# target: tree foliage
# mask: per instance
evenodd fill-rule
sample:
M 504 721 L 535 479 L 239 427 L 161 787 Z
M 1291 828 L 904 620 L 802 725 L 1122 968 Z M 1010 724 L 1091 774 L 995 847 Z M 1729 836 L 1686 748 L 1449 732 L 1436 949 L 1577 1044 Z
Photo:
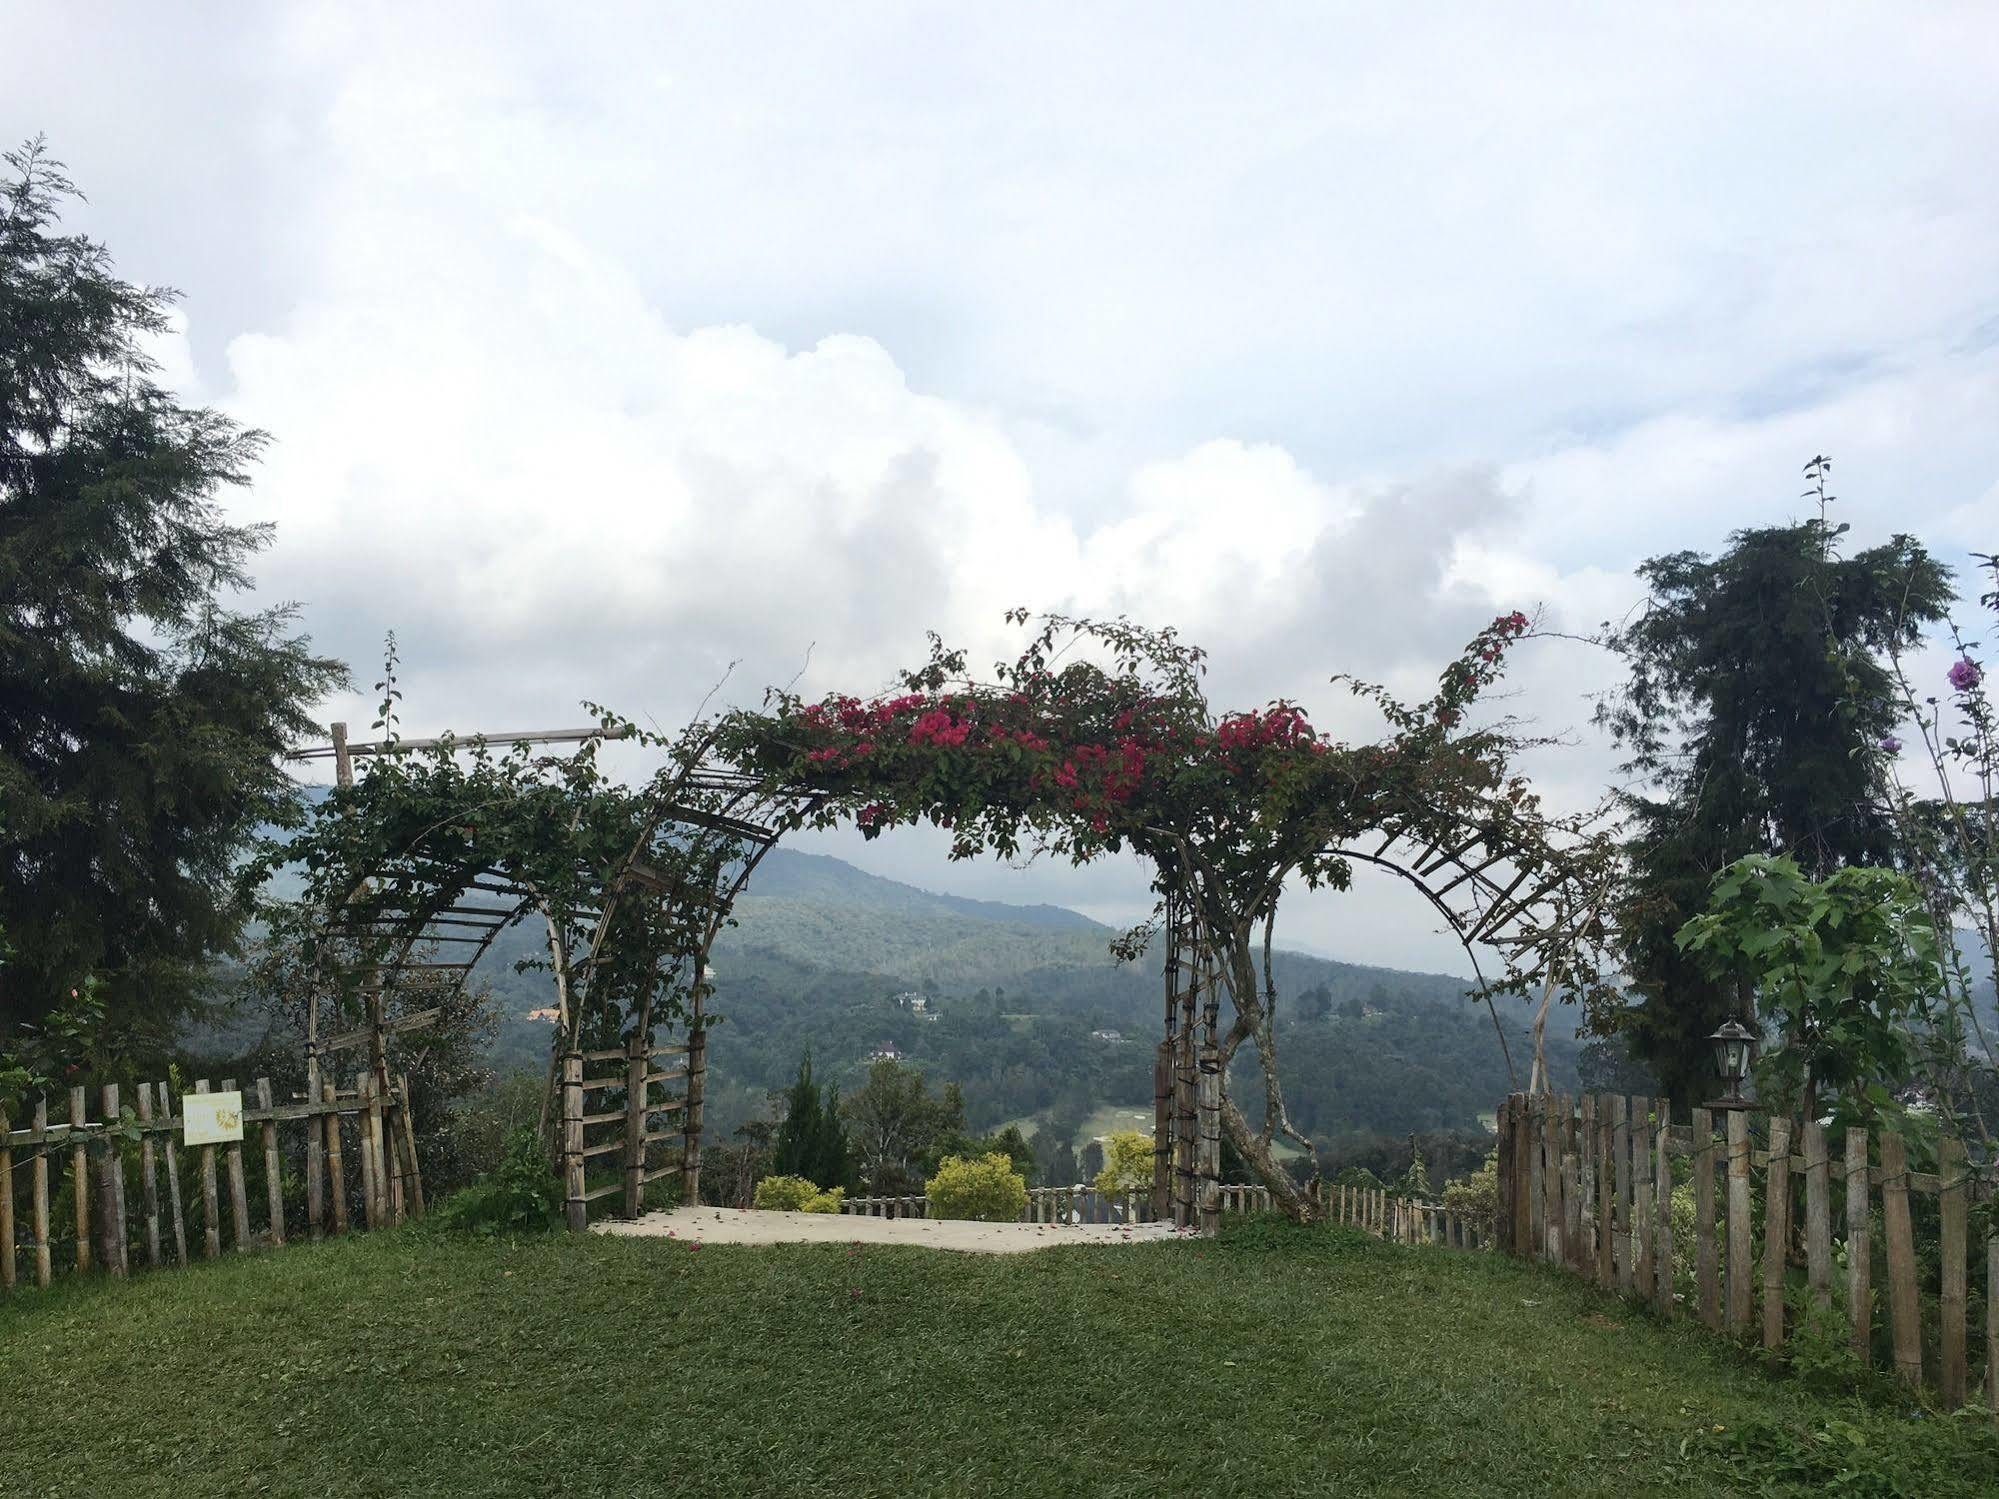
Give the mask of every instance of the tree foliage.
M 1677 942 L 1711 975 L 1741 981 L 1754 994 L 1761 1018 L 1777 1032 L 1782 1044 L 1763 1059 L 1758 1073 L 1767 1099 L 1817 1119 L 1822 1097 L 1837 1099 L 1847 1117 L 1867 1120 L 1892 1101 L 1890 1090 L 1913 1074 L 1918 1051 L 1916 1031 L 1932 1029 L 1943 990 L 1941 959 L 1929 913 L 1910 879 L 1896 871 L 1865 867 L 1842 868 L 1819 882 L 1806 878 L 1792 859 L 1751 856 L 1729 866 L 1716 878 L 1708 910 L 1687 922 Z
M 1727 1015 L 1748 1010 L 1747 998 L 1687 956 L 1676 935 L 1705 906 L 1710 882 L 1721 869 L 1746 855 L 1786 855 L 1813 879 L 1846 864 L 1892 865 L 1898 852 L 1884 793 L 1883 767 L 1897 712 L 1886 656 L 1909 647 L 1944 611 L 1952 595 L 1948 571 L 1907 535 L 1843 558 L 1836 547 L 1846 527 L 1827 520 L 1826 459 L 1807 467 L 1821 514 L 1798 524 L 1736 531 L 1718 556 L 1685 551 L 1653 558 L 1638 569 L 1651 594 L 1642 616 L 1610 638 L 1630 669 L 1624 689 L 1600 705 L 1599 720 L 1627 753 L 1623 769 L 1646 788 L 1623 798 L 1635 824 L 1617 922 L 1636 1003 L 1597 1009 L 1598 1030 L 1623 1030 L 1674 1097 L 1684 1100 L 1714 1087 L 1707 1038 Z
M 314 728 L 308 710 L 346 675 L 339 663 L 313 655 L 290 607 L 235 611 L 226 597 L 249 586 L 248 560 L 270 542 L 270 527 L 230 524 L 220 497 L 246 484 L 265 438 L 210 410 L 181 406 L 161 384 L 148 345 L 169 329 L 173 293 L 120 280 L 103 245 L 60 230 L 63 204 L 77 193 L 38 141 L 4 157 L 12 173 L 0 178 L 0 831 L 0 915 L 13 943 L 0 984 L 0 1035 L 43 1018 L 89 975 L 102 977 L 112 1025 L 168 1021 L 191 1005 L 213 955 L 233 948 L 245 913 L 229 875 L 258 824 L 293 820 L 297 801 L 278 757 Z
M 814 1077 L 810 1052 L 801 1059 L 797 1077 L 785 1097 L 785 1116 L 778 1130 L 772 1163 L 774 1175 L 800 1177 L 826 1189 L 845 1186 L 851 1174 L 848 1141 L 837 1086 L 828 1083 L 823 1092 Z

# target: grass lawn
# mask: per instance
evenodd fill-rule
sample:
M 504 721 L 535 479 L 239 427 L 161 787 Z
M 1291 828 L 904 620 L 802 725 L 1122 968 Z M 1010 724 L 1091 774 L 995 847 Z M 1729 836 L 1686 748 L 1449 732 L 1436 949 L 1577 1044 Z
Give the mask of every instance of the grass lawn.
M 1847 1475 L 1840 1493 L 1992 1494 L 1999 1444 L 1984 1419 L 1948 1420 L 1895 1405 L 1816 1399 L 1686 1325 L 1668 1326 L 1556 1275 L 1483 1256 L 1383 1246 L 1349 1232 L 1248 1220 L 1215 1241 L 979 1258 L 916 1249 L 696 1248 L 684 1242 L 554 1236 L 506 1246 L 402 1230 L 136 1279 L 19 1296 L 0 1310 L 0 1495 L 378 1495 L 1686 1495 L 1818 1493 Z

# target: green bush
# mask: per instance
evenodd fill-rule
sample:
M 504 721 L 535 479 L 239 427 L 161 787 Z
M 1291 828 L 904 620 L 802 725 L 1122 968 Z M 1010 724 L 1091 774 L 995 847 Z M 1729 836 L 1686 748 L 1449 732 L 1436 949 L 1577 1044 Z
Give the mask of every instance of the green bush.
M 499 1164 L 444 1201 L 434 1218 L 445 1229 L 487 1237 L 538 1232 L 556 1225 L 558 1201 L 556 1181 L 543 1154 L 538 1134 L 532 1129 L 519 1129 L 508 1135 Z
M 1154 1141 L 1137 1131 L 1119 1131 L 1108 1136 L 1104 1142 L 1105 1165 L 1095 1178 L 1096 1191 L 1108 1195 L 1147 1191 L 1152 1187 L 1154 1171 Z
M 1476 1173 L 1447 1183 L 1444 1190 L 1444 1206 L 1462 1221 L 1473 1227 L 1483 1240 L 1489 1240 L 1496 1231 L 1499 1200 L 1497 1177 L 1497 1151 L 1489 1155 Z
M 1027 1205 L 1026 1182 L 1005 1153 L 995 1152 L 976 1159 L 954 1156 L 946 1157 L 926 1185 L 931 1217 L 991 1222 L 1018 1222 Z
M 758 1210 L 821 1213 L 839 1213 L 844 1196 L 844 1187 L 835 1187 L 827 1192 L 803 1177 L 788 1175 L 772 1175 L 758 1182 L 753 1195 L 753 1205 Z

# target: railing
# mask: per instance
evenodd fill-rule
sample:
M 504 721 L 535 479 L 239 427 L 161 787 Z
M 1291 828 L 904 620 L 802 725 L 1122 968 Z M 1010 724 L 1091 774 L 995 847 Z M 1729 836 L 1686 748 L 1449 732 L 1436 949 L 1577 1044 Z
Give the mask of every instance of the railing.
M 289 1234 L 345 1233 L 353 1206 L 369 1228 L 423 1215 L 424 1201 L 406 1085 L 379 1093 L 365 1072 L 347 1089 L 324 1083 L 320 1098 L 274 1102 L 270 1081 L 259 1077 L 248 1089 L 241 1140 L 190 1146 L 167 1083 L 140 1083 L 128 1102 L 115 1084 L 97 1090 L 97 1119 L 91 1119 L 89 1090 L 70 1088 L 63 1120 L 52 1122 L 47 1098 L 34 1104 L 29 1127 L 15 1130 L 0 1113 L 0 1291 L 14 1288 L 25 1256 L 36 1286 L 46 1287 L 70 1265 L 78 1275 L 96 1268 L 122 1278 L 138 1263 L 163 1267 L 221 1255 L 225 1217 L 232 1251 L 283 1245 Z M 306 1189 L 303 1213 L 287 1213 L 285 1183 L 299 1181 L 302 1166 Z M 194 1083 L 196 1095 L 211 1091 L 206 1079 Z M 219 1092 L 236 1092 L 235 1081 L 224 1079 Z M 296 1129 L 290 1142 L 281 1138 L 281 1125 Z
M 1669 1310 L 1686 1302 L 1708 1326 L 1745 1338 L 1755 1326 L 1766 1349 L 1783 1346 L 1802 1306 L 1842 1317 L 1851 1351 L 1863 1363 L 1875 1359 L 1874 1236 L 1878 1225 L 1883 1242 L 1890 1359 L 1896 1372 L 1913 1386 L 1930 1377 L 1945 1407 L 1964 1405 L 1968 1386 L 1968 1286 L 1970 1261 L 1983 1258 L 1986 1278 L 1984 1352 L 1986 1401 L 1999 1414 L 1999 1243 L 1982 1212 L 1974 1229 L 1972 1206 L 1993 1196 L 1993 1167 L 1971 1165 L 1962 1141 L 1940 1139 L 1934 1172 L 1910 1170 L 1907 1143 L 1897 1134 L 1846 1129 L 1834 1153 L 1824 1126 L 1728 1110 L 1719 1136 L 1710 1109 L 1693 1109 L 1690 1127 L 1673 1126 L 1665 1099 L 1587 1094 L 1580 1100 L 1518 1094 L 1509 1096 L 1499 1115 L 1500 1234 L 1504 1248 L 1518 1257 L 1541 1260 Z M 1674 1188 L 1691 1186 L 1691 1246 L 1676 1233 Z M 1917 1248 L 1918 1219 L 1936 1268 L 1926 1289 Z M 1912 1214 L 1911 1195 L 1936 1201 Z M 1760 1267 L 1753 1244 L 1759 1222 L 1763 1229 Z
M 1329 1219 L 1359 1227 L 1377 1236 L 1409 1244 L 1434 1244 L 1466 1249 L 1485 1247 L 1487 1238 L 1474 1223 L 1444 1206 L 1387 1191 L 1320 1183 L 1315 1198 Z M 1031 1188 L 1019 1222 L 1046 1224 L 1113 1224 L 1153 1222 L 1149 1193 L 1105 1194 L 1088 1185 Z M 842 1201 L 842 1214 L 883 1218 L 928 1218 L 929 1202 L 923 1195 L 853 1197 Z M 1224 1215 L 1245 1215 L 1273 1211 L 1276 1205 L 1268 1188 L 1255 1185 L 1220 1184 L 1216 1189 L 1218 1210 Z

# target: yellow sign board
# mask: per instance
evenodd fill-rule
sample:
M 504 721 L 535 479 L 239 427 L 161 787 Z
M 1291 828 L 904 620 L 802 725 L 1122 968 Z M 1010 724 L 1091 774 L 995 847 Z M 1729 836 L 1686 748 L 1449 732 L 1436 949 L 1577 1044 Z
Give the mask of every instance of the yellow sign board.
M 206 1145 L 235 1142 L 243 1140 L 242 1099 L 241 1091 L 183 1094 L 184 1142 L 189 1145 Z

